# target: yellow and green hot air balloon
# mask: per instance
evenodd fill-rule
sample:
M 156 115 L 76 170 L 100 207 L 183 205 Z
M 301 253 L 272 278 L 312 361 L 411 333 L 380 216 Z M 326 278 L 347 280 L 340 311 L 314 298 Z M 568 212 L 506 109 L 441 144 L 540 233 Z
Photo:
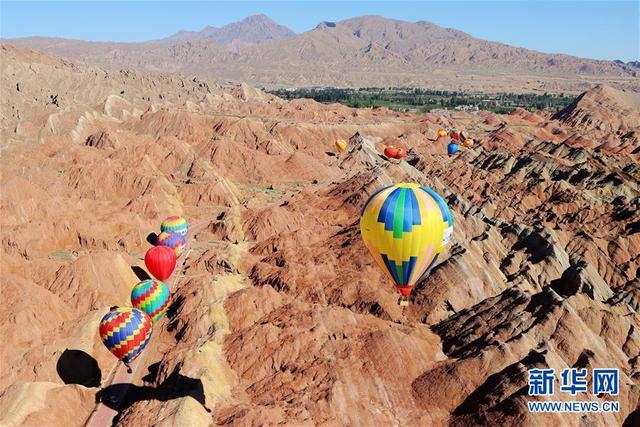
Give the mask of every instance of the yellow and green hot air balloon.
M 433 190 L 414 183 L 401 183 L 380 189 L 369 198 L 362 211 L 360 222 L 361 233 L 365 244 L 378 264 L 387 274 L 401 294 L 400 303 L 406 305 L 406 300 L 415 284 L 422 278 L 435 263 L 447 244 L 452 232 L 453 218 L 445 200 Z

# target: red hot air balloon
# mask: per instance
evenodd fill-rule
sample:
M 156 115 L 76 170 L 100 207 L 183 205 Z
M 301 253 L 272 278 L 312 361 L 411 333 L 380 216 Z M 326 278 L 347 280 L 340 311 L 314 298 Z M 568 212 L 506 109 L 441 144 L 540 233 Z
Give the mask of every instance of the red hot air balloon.
M 397 159 L 401 159 L 407 156 L 407 151 L 402 148 L 398 148 L 397 151 L 395 158 Z
M 155 246 L 148 250 L 145 256 L 145 265 L 150 273 L 159 280 L 163 281 L 170 277 L 176 265 L 176 256 L 174 250 L 166 246 Z
M 396 158 L 398 150 L 396 147 L 392 146 L 386 146 L 384 150 L 384 155 L 389 158 Z

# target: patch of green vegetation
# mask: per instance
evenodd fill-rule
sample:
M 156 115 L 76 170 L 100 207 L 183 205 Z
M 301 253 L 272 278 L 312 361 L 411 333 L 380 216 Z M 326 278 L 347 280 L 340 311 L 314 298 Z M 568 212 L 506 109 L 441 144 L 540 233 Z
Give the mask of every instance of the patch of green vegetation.
M 68 250 L 57 250 L 49 253 L 48 256 L 50 258 L 58 259 L 69 262 L 73 261 L 73 257 L 70 251 Z
M 337 102 L 355 108 L 369 108 L 384 107 L 397 111 L 428 112 L 435 109 L 461 110 L 474 111 L 479 110 L 492 111 L 498 113 L 508 113 L 517 107 L 532 111 L 537 110 L 558 111 L 571 103 L 575 99 L 570 96 L 547 94 L 526 94 L 504 93 L 492 94 L 439 91 L 423 89 L 391 88 L 369 88 L 351 89 L 329 88 L 302 88 L 300 89 L 278 89 L 269 92 L 285 99 L 309 98 L 324 103 L 333 103 Z

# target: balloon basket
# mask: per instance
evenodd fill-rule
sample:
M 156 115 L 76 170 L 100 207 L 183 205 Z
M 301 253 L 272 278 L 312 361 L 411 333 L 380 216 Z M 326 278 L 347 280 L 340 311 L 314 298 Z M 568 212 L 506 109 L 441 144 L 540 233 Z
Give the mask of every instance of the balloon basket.
M 398 299 L 398 305 L 405 307 L 409 305 L 409 302 L 406 297 L 402 296 Z

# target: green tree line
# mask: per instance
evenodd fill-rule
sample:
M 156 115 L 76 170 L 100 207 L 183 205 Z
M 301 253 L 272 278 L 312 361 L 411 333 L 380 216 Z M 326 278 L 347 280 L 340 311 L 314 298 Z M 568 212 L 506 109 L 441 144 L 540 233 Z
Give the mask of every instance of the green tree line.
M 301 88 L 299 89 L 279 89 L 268 91 L 284 99 L 310 98 L 323 103 L 339 103 L 352 107 L 360 108 L 367 107 L 385 107 L 400 111 L 415 111 L 426 112 L 436 109 L 454 109 L 460 106 L 476 107 L 480 110 L 486 110 L 501 113 L 507 113 L 518 107 L 530 110 L 540 110 L 557 111 L 569 105 L 575 98 L 569 96 L 550 94 L 521 94 L 511 93 L 489 94 L 441 91 L 424 89 L 388 88 L 366 88 L 354 89 L 332 88 Z

